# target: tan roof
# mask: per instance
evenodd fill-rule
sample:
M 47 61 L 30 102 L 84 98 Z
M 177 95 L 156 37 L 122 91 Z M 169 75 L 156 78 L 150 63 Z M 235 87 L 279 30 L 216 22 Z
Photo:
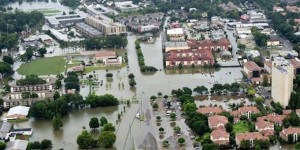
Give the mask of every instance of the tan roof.
M 282 124 L 283 120 L 286 116 L 287 115 L 280 115 L 273 113 L 275 114 L 269 114 L 266 116 L 259 117 L 258 116 L 257 121 L 264 121 L 262 120 L 269 121 L 275 123 L 277 123 Z
M 264 66 L 266 66 L 270 68 L 271 70 L 272 68 L 272 62 L 273 61 L 269 60 L 264 62 Z
M 244 113 L 246 113 L 250 111 L 253 112 L 257 113 L 260 111 L 254 106 L 242 106 L 244 107 L 240 107 L 239 110 L 238 108 L 239 112 Z
M 116 52 L 110 51 L 100 51 L 96 53 L 95 56 L 96 57 L 116 57 L 116 55 L 117 57 Z
M 240 112 L 237 110 L 232 111 L 228 112 L 234 117 L 240 117 Z
M 294 68 L 300 68 L 300 61 L 297 59 L 290 59 L 290 63 L 292 64 Z
M 228 119 L 224 116 L 215 115 L 215 116 L 208 117 L 208 121 L 210 125 L 211 124 L 213 126 L 220 124 L 224 124 L 224 125 L 228 123 Z
M 241 141 L 246 140 L 256 139 L 261 140 L 265 140 L 269 138 L 263 136 L 261 133 L 257 132 L 250 132 L 248 133 L 237 133 L 236 135 L 236 139 L 241 142 Z
M 244 63 L 244 67 L 251 71 L 258 71 L 256 70 L 260 71 L 261 69 L 256 63 L 252 61 L 249 61 Z
M 212 131 L 210 135 L 212 135 L 210 136 L 214 138 L 213 139 L 228 138 L 229 138 L 230 134 L 229 136 L 229 133 L 226 132 L 224 128 L 222 129 L 217 129 Z M 215 142 L 218 140 L 214 141 Z
M 259 131 L 260 130 L 264 130 L 266 128 L 274 128 L 274 124 L 270 122 L 264 121 L 259 120 L 259 121 L 255 123 L 255 124 Z
M 198 112 L 202 114 L 210 114 L 211 113 L 218 114 L 224 111 L 222 109 L 221 107 L 200 107 L 199 109 L 198 107 Z
M 294 127 L 288 127 L 290 128 L 283 129 L 282 132 L 283 133 L 287 135 L 296 133 L 299 134 L 300 134 L 300 128 Z
M 287 115 L 291 114 L 292 110 L 283 110 L 283 115 Z

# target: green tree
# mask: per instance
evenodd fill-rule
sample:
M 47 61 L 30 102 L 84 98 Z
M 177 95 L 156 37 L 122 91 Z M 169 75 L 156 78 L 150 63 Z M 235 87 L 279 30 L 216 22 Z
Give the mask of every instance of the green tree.
M 47 139 L 43 139 L 41 142 L 41 145 L 42 149 L 46 149 L 52 147 L 52 141 Z
M 261 150 L 261 149 L 260 145 L 256 145 L 255 148 L 255 150 Z
M 39 48 L 37 51 L 41 57 L 45 57 L 43 56 L 47 53 L 47 49 L 45 48 Z
M 197 86 L 196 89 L 195 87 L 193 91 L 198 93 L 202 95 L 204 94 L 202 93 L 208 93 L 208 89 L 204 86 Z
M 4 62 L 0 62 L 0 71 L 1 75 L 10 74 L 13 72 L 11 67 L 8 63 Z
M 85 130 L 77 137 L 77 143 L 79 146 L 79 148 L 84 149 L 88 149 L 96 146 L 97 145 L 97 141 L 93 139 L 92 135 Z
M 162 127 L 160 127 L 159 130 L 159 132 L 162 132 L 160 133 L 164 132 L 164 128 Z
M 269 82 L 268 75 L 264 74 L 263 76 L 263 80 L 262 85 L 265 87 L 269 86 Z
M 171 113 L 170 116 L 171 119 L 174 120 L 176 119 L 176 113 Z
M 2 142 L 0 142 L 0 150 L 5 150 L 6 146 L 6 144 Z
M 94 129 L 94 131 L 97 127 L 98 129 L 100 125 L 99 124 L 99 120 L 95 117 L 91 118 L 91 119 L 89 123 L 89 127 Z
M 129 85 L 132 87 L 133 87 L 137 84 L 136 83 L 134 79 L 130 79 L 129 81 Z
M 230 123 L 228 123 L 224 126 L 226 127 L 226 131 L 230 133 L 233 131 L 233 125 Z
M 300 143 L 298 142 L 295 146 L 295 148 L 296 150 L 300 150 Z
M 41 143 L 38 141 L 33 141 L 35 142 L 28 144 L 30 145 L 30 149 L 41 149 L 42 147 Z
M 157 110 L 159 106 L 158 105 L 156 102 L 152 105 L 152 108 L 155 110 Z
M 202 150 L 220 150 L 220 148 L 217 144 L 211 143 L 207 143 L 209 144 L 204 144 Z
M 55 130 L 57 130 L 61 128 L 62 126 L 63 128 L 63 123 L 60 116 L 54 116 L 52 121 L 52 125 Z
M 181 138 L 178 138 L 178 143 L 181 145 L 185 143 L 185 139 L 183 137 L 179 137 Z
M 130 73 L 128 76 L 129 79 L 134 79 L 134 77 L 135 77 L 133 73 Z
M 7 63 L 8 64 L 13 65 L 14 63 L 14 61 L 12 57 L 10 56 L 3 56 L 2 61 Z
M 105 131 L 109 131 L 114 132 L 115 130 L 115 128 L 112 123 L 108 123 L 104 125 L 102 130 Z
M 101 131 L 100 137 L 99 135 L 98 141 L 101 147 L 107 148 L 111 148 L 112 147 L 116 140 L 116 136 L 113 132 L 107 131 L 103 131 L 102 133 Z
M 107 120 L 105 117 L 101 117 L 100 120 L 100 126 L 102 127 L 109 122 Z
M 152 95 L 150 98 L 150 100 L 156 100 L 158 98 L 156 96 Z
M 292 126 L 299 126 L 300 124 L 300 120 L 299 116 L 295 113 L 294 112 L 290 114 L 289 117 L 289 121 Z
M 192 114 L 194 112 L 196 112 L 197 108 L 196 104 L 192 102 L 187 102 L 184 106 L 184 110 L 187 116 L 191 116 L 189 115 Z

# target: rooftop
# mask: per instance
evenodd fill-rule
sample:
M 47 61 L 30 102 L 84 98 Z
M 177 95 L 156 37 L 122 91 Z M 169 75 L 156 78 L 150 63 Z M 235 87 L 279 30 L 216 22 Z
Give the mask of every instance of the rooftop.
M 13 117 L 13 115 L 22 115 L 27 116 L 29 112 L 29 109 L 31 108 L 24 106 L 15 106 L 17 107 L 13 107 L 9 109 L 7 116 L 7 118 Z
M 90 26 L 85 23 L 78 23 L 75 25 L 89 32 L 90 33 L 92 33 L 94 35 L 101 35 L 102 33 L 96 29 Z
M 208 114 L 213 113 L 218 114 L 224 111 L 222 109 L 221 107 L 200 107 L 199 109 L 198 107 L 198 112 L 204 114 Z
M 117 56 L 116 52 L 110 51 L 100 51 L 96 53 L 95 56 L 96 57 L 116 57 Z
M 188 47 L 188 46 L 187 42 L 166 42 L 165 45 L 165 47 Z
M 250 71 L 260 71 L 261 69 L 256 63 L 252 61 L 249 61 L 244 63 L 244 67 L 248 69 Z
M 238 108 L 239 112 L 244 113 L 250 112 L 249 111 L 258 113 L 260 111 L 254 106 L 242 106 L 244 107 L 240 107 L 239 110 Z
M 6 149 L 9 150 L 25 150 L 27 149 L 28 141 L 22 140 L 16 139 L 18 140 L 8 142 L 6 145 Z
M 208 117 L 208 120 L 209 124 L 213 125 L 224 124 L 224 125 L 228 123 L 228 119 L 224 116 L 215 115 L 213 116 Z
M 245 140 L 258 139 L 262 139 L 264 140 L 269 138 L 263 136 L 261 133 L 257 132 L 250 132 L 248 133 L 237 133 L 236 135 L 236 139 L 241 142 L 241 141 Z
M 183 34 L 184 32 L 183 33 L 183 28 L 175 28 L 167 30 L 167 35 L 171 35 L 175 34 L 175 35 L 179 34 Z
M 295 59 L 290 59 L 290 63 L 292 64 L 294 68 L 300 68 L 300 60 L 297 58 L 293 58 Z

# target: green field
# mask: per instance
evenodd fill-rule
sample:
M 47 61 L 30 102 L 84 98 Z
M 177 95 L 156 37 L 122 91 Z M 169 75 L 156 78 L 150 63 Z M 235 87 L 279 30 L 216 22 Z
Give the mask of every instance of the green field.
M 56 75 L 56 74 L 64 72 L 64 66 L 67 64 L 63 57 L 49 57 L 47 58 L 43 58 L 32 61 L 28 63 L 22 64 L 18 70 L 17 68 L 17 72 L 22 75 L 36 74 L 37 75 L 47 75 L 52 74 Z
M 247 122 L 245 121 L 241 121 L 233 125 L 233 131 L 236 133 L 242 133 L 249 132 L 249 126 Z

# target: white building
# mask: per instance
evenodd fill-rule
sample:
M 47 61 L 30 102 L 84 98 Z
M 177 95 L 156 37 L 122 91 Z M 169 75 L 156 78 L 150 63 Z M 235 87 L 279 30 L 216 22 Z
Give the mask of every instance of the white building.
M 169 37 L 170 41 L 184 41 L 185 39 L 183 28 L 175 28 L 167 30 L 167 36 Z
M 275 57 L 273 62 L 272 63 L 272 86 L 271 95 L 273 99 L 274 102 L 278 102 L 285 107 L 288 105 L 290 97 L 290 95 L 293 89 L 293 65 L 288 61 L 282 57 Z

